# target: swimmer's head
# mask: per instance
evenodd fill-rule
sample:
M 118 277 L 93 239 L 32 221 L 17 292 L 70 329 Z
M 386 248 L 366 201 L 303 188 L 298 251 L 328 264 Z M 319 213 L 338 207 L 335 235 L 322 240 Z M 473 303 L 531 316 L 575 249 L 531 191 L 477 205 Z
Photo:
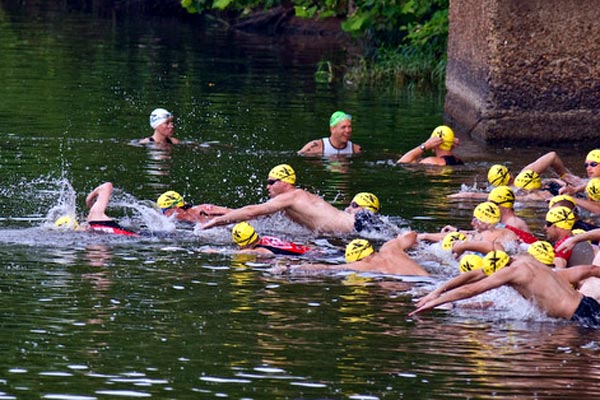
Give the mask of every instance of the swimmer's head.
M 162 108 L 158 108 L 154 110 L 151 112 L 149 119 L 150 126 L 154 129 L 155 129 L 161 124 L 165 122 L 169 119 L 172 118 L 172 114 L 168 111 Z
M 589 152 L 586 157 L 586 161 L 597 162 L 595 163 L 600 163 L 600 149 L 596 149 Z
M 575 222 L 576 218 L 573 212 L 567 207 L 561 206 L 550 208 L 550 210 L 547 213 L 545 219 L 546 223 L 546 227 L 555 226 L 562 229 L 571 230 Z
M 586 186 L 586 193 L 589 199 L 596 202 L 600 200 L 600 178 L 596 177 L 589 180 Z
M 249 223 L 245 222 L 241 222 L 232 227 L 232 238 L 235 243 L 241 247 L 246 247 L 256 242 L 259 238 L 259 237 L 255 230 Z
M 353 202 L 358 206 L 368 210 L 374 213 L 378 213 L 380 209 L 380 203 L 378 198 L 374 194 L 367 192 L 362 192 L 355 195 L 351 203 L 351 207 Z
M 467 240 L 467 237 L 461 232 L 455 231 L 457 232 L 451 232 L 445 235 L 445 236 L 442 241 L 441 246 L 443 250 L 452 250 L 454 243 L 458 241 L 463 241 Z
M 482 268 L 485 274 L 489 276 L 490 275 L 506 266 L 509 262 L 510 258 L 506 252 L 499 250 L 493 250 L 486 254 L 483 259 Z
M 550 199 L 549 203 L 548 204 L 548 208 L 552 208 L 557 205 L 564 206 L 571 208 L 571 209 L 576 207 L 576 203 L 574 199 L 574 198 L 569 195 L 557 195 Z
M 532 170 L 525 170 L 520 173 L 516 176 L 514 183 L 516 187 L 525 189 L 526 190 L 530 190 L 541 189 L 542 185 L 541 179 L 538 173 Z
M 374 253 L 374 250 L 370 242 L 364 239 L 353 239 L 347 246 L 345 252 L 345 260 L 349 263 L 358 261 Z
M 271 169 L 268 176 L 270 178 L 276 179 L 290 184 L 294 185 L 296 181 L 296 174 L 294 170 L 290 165 L 286 164 L 280 164 Z
M 488 171 L 487 178 L 489 183 L 493 186 L 505 186 L 510 182 L 511 176 L 509 169 L 503 165 L 496 164 L 491 167 Z
M 553 247 L 549 242 L 545 241 L 536 241 L 528 247 L 528 253 L 535 257 L 539 261 L 544 264 L 549 265 L 553 265 L 555 255 Z
M 483 265 L 483 258 L 478 255 L 472 254 L 466 254 L 461 257 L 459 264 L 459 268 L 460 272 L 466 272 L 481 269 Z
M 510 187 L 506 186 L 498 186 L 491 191 L 488 196 L 488 201 L 492 202 L 497 205 L 501 207 L 512 209 L 514 205 L 515 200 L 515 196 L 513 191 Z
M 497 205 L 493 203 L 488 201 L 480 204 L 474 209 L 473 216 L 478 220 L 486 224 L 496 224 L 500 222 L 501 216 L 500 211 Z
M 172 191 L 167 191 L 160 195 L 157 201 L 157 205 L 161 209 L 164 214 L 168 209 L 175 207 L 184 207 L 185 204 L 182 196 L 178 192 Z
M 336 111 L 331 115 L 329 123 L 330 127 L 333 127 L 337 125 L 341 122 L 345 120 L 352 120 L 352 116 L 342 111 Z
M 59 229 L 64 230 L 75 230 L 79 228 L 79 225 L 76 219 L 70 216 L 66 215 L 60 217 L 54 222 L 54 226 Z
M 449 127 L 444 125 L 442 125 L 435 128 L 432 133 L 430 137 L 437 137 L 442 138 L 443 142 L 438 146 L 442 150 L 451 150 L 454 144 L 454 134 L 453 130 Z

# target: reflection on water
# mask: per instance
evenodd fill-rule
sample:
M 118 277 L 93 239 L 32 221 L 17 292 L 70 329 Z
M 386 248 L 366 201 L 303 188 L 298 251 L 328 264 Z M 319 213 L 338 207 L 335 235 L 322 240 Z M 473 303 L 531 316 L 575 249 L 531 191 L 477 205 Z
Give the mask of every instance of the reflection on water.
M 488 293 L 478 301 L 495 303 L 491 309 L 457 308 L 409 320 L 414 299 L 457 273 L 456 260 L 434 245 L 422 245 L 413 253 L 434 277 L 415 281 L 407 277 L 349 274 L 274 276 L 266 271 L 275 264 L 295 264 L 302 259 L 268 258 L 236 254 L 228 227 L 206 231 L 167 219 L 155 208 L 154 201 L 164 190 L 178 190 L 188 201 L 235 207 L 266 200 L 266 174 L 275 164 L 290 163 L 297 170 L 299 186 L 320 194 L 338 208 L 344 208 L 357 192 L 374 192 L 382 202 L 382 215 L 398 229 L 370 238 L 377 246 L 400 230 L 434 231 L 449 223 L 467 228 L 475 203 L 445 198 L 463 187 L 481 187 L 488 167 L 502 161 L 516 170 L 549 149 L 483 148 L 463 137 L 457 153 L 468 165 L 452 169 L 394 165 L 399 155 L 419 144 L 442 119 L 443 93 L 397 92 L 318 85 L 313 81 L 314 65 L 322 57 L 343 59 L 336 50 L 290 40 L 233 34 L 218 27 L 159 19 L 104 20 L 74 13 L 51 12 L 6 1 L 0 7 L 1 54 L 0 75 L 4 101 L 0 103 L 0 169 L 0 249 L 3 382 L 0 398 L 94 399 L 120 397 L 188 398 L 225 397 L 240 399 L 303 398 L 331 399 L 544 397 L 565 398 L 597 395 L 599 332 L 551 319 L 507 288 Z M 85 194 L 104 180 L 116 185 L 108 212 L 125 225 L 148 235 L 133 238 L 52 230 L 53 216 L 67 213 L 85 219 Z M 296 150 L 315 136 L 334 109 L 344 109 L 355 116 L 353 138 L 365 151 L 358 157 L 322 159 L 296 156 Z M 256 231 L 323 248 L 314 261 L 341 261 L 347 237 L 320 238 L 278 214 L 255 222 Z M 178 135 L 186 144 L 164 148 L 130 144 L 147 132 L 147 113 L 163 103 L 178 116 Z M 545 204 L 518 204 L 517 212 L 540 234 Z M 583 175 L 582 151 L 565 152 L 564 159 L 574 172 Z

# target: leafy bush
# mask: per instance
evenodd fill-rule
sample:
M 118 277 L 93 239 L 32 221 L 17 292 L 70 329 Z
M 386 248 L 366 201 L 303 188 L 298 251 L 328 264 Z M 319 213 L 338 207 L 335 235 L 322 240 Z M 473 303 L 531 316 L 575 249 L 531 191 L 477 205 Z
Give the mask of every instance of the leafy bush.
M 448 28 L 448 0 L 287 0 L 286 5 L 293 6 L 296 16 L 303 18 L 322 18 L 337 17 L 342 19 L 342 28 L 366 44 L 366 55 L 351 71 L 354 83 L 361 80 L 374 81 L 392 77 L 396 80 L 443 82 L 445 69 Z M 181 5 L 194 14 L 214 10 L 229 10 L 243 14 L 259 9 L 269 9 L 281 5 L 281 0 L 181 0 Z

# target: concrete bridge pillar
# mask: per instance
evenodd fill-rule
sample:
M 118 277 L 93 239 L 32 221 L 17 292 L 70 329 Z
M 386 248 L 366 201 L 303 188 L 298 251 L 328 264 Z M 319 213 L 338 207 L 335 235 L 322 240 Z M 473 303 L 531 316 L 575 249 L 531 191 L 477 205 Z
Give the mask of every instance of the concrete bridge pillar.
M 592 148 L 600 146 L 600 2 L 583 0 L 450 0 L 448 51 L 445 109 L 447 123 L 460 132 L 487 143 L 520 143 L 555 144 L 569 142 L 590 142 Z

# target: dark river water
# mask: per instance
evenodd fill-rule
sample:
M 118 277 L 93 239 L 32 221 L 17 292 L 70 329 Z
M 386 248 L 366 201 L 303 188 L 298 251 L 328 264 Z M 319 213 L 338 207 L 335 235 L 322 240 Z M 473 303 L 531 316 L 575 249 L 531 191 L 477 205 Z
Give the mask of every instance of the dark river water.
M 498 161 L 518 169 L 549 149 L 484 147 L 463 137 L 458 153 L 468 164 L 455 169 L 394 166 L 397 157 L 422 142 L 443 119 L 444 93 L 417 89 L 359 88 L 337 82 L 330 85 L 314 83 L 315 64 L 321 60 L 344 61 L 341 46 L 312 39 L 261 37 L 227 31 L 218 24 L 183 22 L 171 18 L 107 19 L 0 1 L 0 399 L 207 398 L 265 399 L 575 398 L 600 396 L 600 333 L 548 318 L 507 288 L 482 296 L 497 303 L 493 310 L 436 311 L 418 318 L 408 318 L 414 299 L 457 272 L 456 261 L 437 247 L 422 245 L 413 254 L 433 275 L 418 282 L 409 277 L 345 274 L 281 276 L 268 273 L 271 266 L 291 260 L 234 254 L 228 227 L 205 231 L 166 220 L 151 205 L 164 190 L 177 190 L 191 203 L 206 202 L 235 207 L 266 200 L 266 174 L 275 164 L 288 163 L 295 167 L 300 185 L 342 209 L 358 191 L 373 191 L 382 202 L 382 214 L 400 230 L 435 231 L 449 222 L 467 228 L 474 203 L 448 202 L 446 195 L 484 182 L 487 168 Z M 131 227 L 156 233 L 138 238 L 105 236 L 83 232 L 59 232 L 49 228 L 48 216 L 68 208 L 85 219 L 85 194 L 104 181 L 112 181 L 116 189 L 108 213 Z M 364 154 L 344 161 L 297 157 L 296 151 L 309 140 L 327 135 L 329 114 L 340 108 L 353 115 L 354 141 L 363 146 Z M 348 237 L 315 237 L 279 215 L 255 222 L 259 231 L 326 248 L 327 257 L 338 260 Z M 158 106 L 174 112 L 178 137 L 186 143 L 169 150 L 135 145 L 135 140 L 151 135 L 147 115 Z M 522 204 L 517 210 L 540 234 L 545 204 Z M 562 149 L 558 150 L 575 172 L 583 173 L 582 160 L 588 149 Z M 370 238 L 378 246 L 391 236 L 384 234 Z

